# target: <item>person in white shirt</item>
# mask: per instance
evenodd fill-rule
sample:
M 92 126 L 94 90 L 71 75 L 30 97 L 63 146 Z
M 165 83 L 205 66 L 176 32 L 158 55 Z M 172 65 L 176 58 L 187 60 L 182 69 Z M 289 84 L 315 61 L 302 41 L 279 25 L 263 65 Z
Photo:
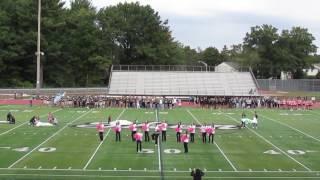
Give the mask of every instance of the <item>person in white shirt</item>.
M 255 112 L 252 122 L 252 128 L 253 128 L 257 129 L 258 125 L 258 116 L 256 112 Z
M 119 121 L 116 123 L 115 129 L 116 137 L 116 142 L 119 141 L 120 143 L 121 139 L 121 125 Z

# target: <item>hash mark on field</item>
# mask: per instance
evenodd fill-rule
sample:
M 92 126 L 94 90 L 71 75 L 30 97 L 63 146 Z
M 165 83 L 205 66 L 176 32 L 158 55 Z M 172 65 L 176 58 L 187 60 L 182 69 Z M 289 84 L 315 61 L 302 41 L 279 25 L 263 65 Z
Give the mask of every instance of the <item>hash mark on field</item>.
M 214 143 L 220 152 L 227 161 L 231 167 L 232 167 L 234 171 L 238 171 L 229 159 L 218 145 L 214 140 Z M 197 121 L 198 124 L 202 125 L 202 124 L 188 109 L 187 111 L 192 117 L 195 121 Z
M 252 172 L 252 169 L 249 169 L 249 172 Z
M 264 140 L 266 142 L 274 147 L 274 148 L 278 149 L 281 153 L 285 155 L 292 160 L 304 168 L 308 171 L 311 172 L 312 170 L 305 165 L 300 162 L 281 149 L 268 140 L 264 137 L 255 131 L 251 129 L 248 129 L 257 136 Z M 238 122 L 234 117 L 227 115 L 225 115 L 234 121 L 238 123 Z
M 320 142 L 320 139 L 316 138 L 317 137 L 311 136 L 311 135 L 304 132 L 289 125 L 280 121 L 278 121 L 269 117 L 268 117 L 264 115 L 260 115 L 264 117 L 265 117 L 265 118 L 277 123 L 287 127 L 300 133 L 319 142 Z
M 72 168 L 73 167 L 68 167 L 68 170 L 71 170 Z
M 96 154 L 103 143 L 110 132 L 111 131 L 111 127 L 106 134 L 103 139 L 99 144 L 90 158 L 86 164 L 83 169 L 85 170 L 89 165 Z M 125 111 L 127 109 L 123 109 L 123 110 L 116 119 L 117 120 L 120 118 Z

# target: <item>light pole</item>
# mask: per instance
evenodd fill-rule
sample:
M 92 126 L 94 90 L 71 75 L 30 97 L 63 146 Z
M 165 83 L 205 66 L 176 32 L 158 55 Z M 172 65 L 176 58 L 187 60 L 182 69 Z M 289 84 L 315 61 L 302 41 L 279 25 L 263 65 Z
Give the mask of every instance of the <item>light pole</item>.
M 39 95 L 40 87 L 40 60 L 41 54 L 44 54 L 40 52 L 40 32 L 41 16 L 41 0 L 38 0 L 38 27 L 37 44 L 37 50 L 36 54 L 37 58 L 37 72 L 36 87 L 36 91 L 37 95 Z
M 208 68 L 208 64 L 203 61 L 198 61 L 198 63 L 200 63 L 204 65 L 206 69 L 206 73 L 208 71 L 207 66 Z

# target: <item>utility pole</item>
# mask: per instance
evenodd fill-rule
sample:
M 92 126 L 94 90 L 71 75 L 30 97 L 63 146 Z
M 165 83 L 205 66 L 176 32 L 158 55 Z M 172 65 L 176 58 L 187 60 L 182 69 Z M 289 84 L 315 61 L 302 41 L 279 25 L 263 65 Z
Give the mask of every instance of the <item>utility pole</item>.
M 40 63 L 41 54 L 42 54 L 40 50 L 40 33 L 41 17 L 41 0 L 38 0 L 38 27 L 37 44 L 37 50 L 36 54 L 37 58 L 37 71 L 36 88 L 36 92 L 38 96 L 40 92 Z

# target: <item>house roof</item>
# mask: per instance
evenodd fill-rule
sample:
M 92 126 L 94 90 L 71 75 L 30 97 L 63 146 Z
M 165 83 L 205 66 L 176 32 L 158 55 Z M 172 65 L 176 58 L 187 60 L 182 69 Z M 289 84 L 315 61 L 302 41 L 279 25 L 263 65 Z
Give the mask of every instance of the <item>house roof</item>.
M 234 68 L 235 69 L 239 69 L 240 67 L 240 65 L 238 63 L 234 62 L 223 62 L 220 64 L 224 63 Z
M 314 68 L 320 70 L 320 63 L 316 63 L 318 64 L 313 64 Z

